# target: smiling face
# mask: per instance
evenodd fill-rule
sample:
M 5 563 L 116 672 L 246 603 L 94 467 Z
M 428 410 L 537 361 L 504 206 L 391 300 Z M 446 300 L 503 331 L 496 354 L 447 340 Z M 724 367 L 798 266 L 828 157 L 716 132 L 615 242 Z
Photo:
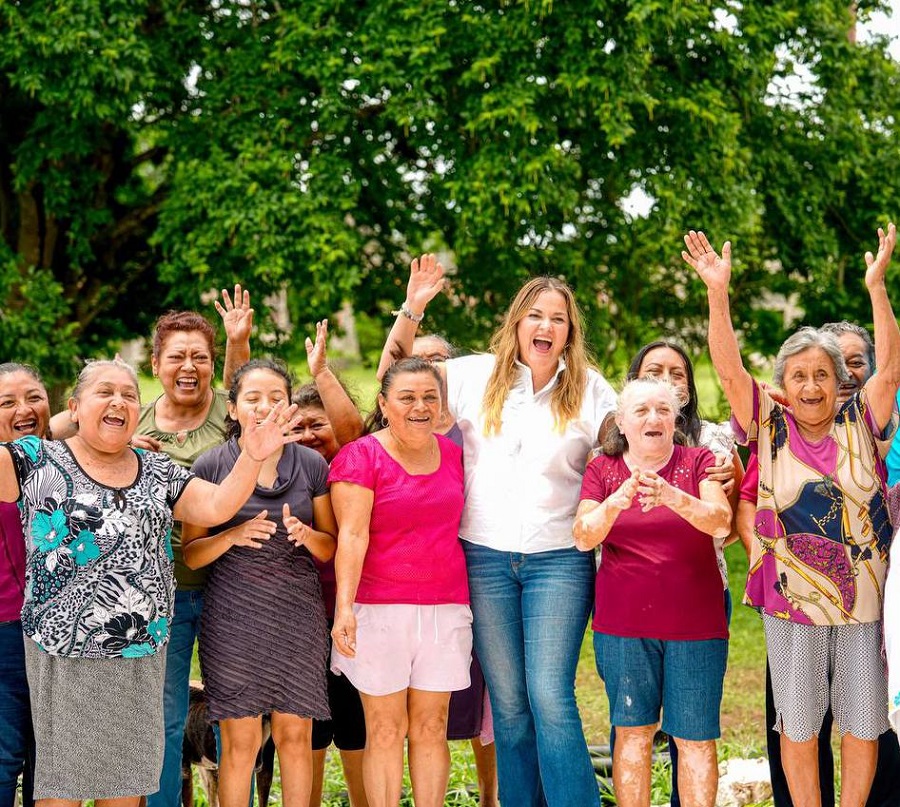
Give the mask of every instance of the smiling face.
M 840 384 L 837 401 L 838 405 L 845 403 L 849 398 L 863 387 L 873 373 L 873 369 L 870 363 L 868 345 L 857 333 L 845 332 L 838 335 L 837 339 L 846 365 L 851 377 L 849 381 Z
M 675 389 L 682 407 L 689 400 L 688 377 L 688 371 L 683 357 L 676 351 L 669 347 L 661 346 L 648 351 L 643 358 L 637 374 L 638 378 L 652 377 L 669 382 Z
M 40 382 L 27 372 L 18 370 L 0 376 L 0 441 L 10 441 L 29 435 L 43 436 L 47 434 L 50 417 L 49 400 L 46 390 Z
M 788 358 L 785 363 L 783 386 L 786 398 L 795 418 L 800 425 L 813 430 L 823 427 L 833 419 L 837 400 L 839 383 L 832 358 L 821 348 L 811 347 Z
M 124 449 L 128 444 L 137 426 L 140 412 L 140 397 L 138 387 L 131 373 L 124 369 L 116 367 L 103 367 L 94 371 L 76 397 L 69 398 L 69 409 L 73 419 L 78 425 L 78 434 L 81 439 L 98 451 L 113 453 Z
M 213 370 L 213 355 L 207 336 L 199 331 L 172 331 L 162 342 L 158 354 L 152 357 L 152 367 L 154 375 L 158 376 L 167 396 L 174 404 L 188 407 L 201 405 L 206 402 L 210 393 Z
M 383 394 L 379 394 L 378 402 L 384 417 L 388 420 L 392 433 L 402 440 L 410 440 L 431 434 L 440 420 L 441 412 L 441 398 L 439 384 L 433 372 L 400 372 L 392 379 L 390 388 Z
M 301 434 L 299 442 L 303 445 L 316 451 L 330 462 L 337 453 L 340 447 L 329 419 L 323 409 L 316 407 L 300 407 L 295 415 L 300 418 L 293 432 Z
M 241 377 L 235 400 L 228 403 L 229 416 L 239 424 L 242 432 L 253 417 L 258 423 L 265 419 L 275 405 L 280 402 L 287 404 L 289 400 L 289 392 L 285 378 L 278 373 L 268 369 L 261 368 L 249 371 Z
M 616 424 L 627 441 L 629 454 L 640 457 L 653 458 L 664 456 L 670 452 L 674 444 L 675 423 L 677 412 L 677 400 L 673 387 L 660 384 L 636 384 L 626 386 L 622 393 L 619 410 L 615 418 Z
M 535 371 L 555 371 L 559 360 L 568 342 L 570 321 L 565 297 L 558 291 L 548 289 L 539 294 L 516 327 L 519 360 Z

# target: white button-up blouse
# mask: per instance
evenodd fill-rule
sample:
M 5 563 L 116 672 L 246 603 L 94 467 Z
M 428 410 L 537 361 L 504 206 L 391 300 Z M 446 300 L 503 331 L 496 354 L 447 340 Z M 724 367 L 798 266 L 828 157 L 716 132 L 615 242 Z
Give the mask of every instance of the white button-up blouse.
M 561 360 L 555 376 L 543 389 L 533 393 L 531 370 L 518 362 L 519 375 L 504 404 L 500 434 L 484 436 L 483 397 L 496 360 L 492 354 L 481 354 L 449 360 L 446 364 L 449 408 L 463 432 L 466 500 L 460 530 L 462 539 L 497 550 L 521 553 L 532 553 L 573 547 L 572 523 L 578 505 L 581 483 L 590 451 L 596 446 L 599 429 L 606 415 L 616 407 L 616 396 L 610 385 L 597 371 L 589 370 L 580 412 L 561 432 L 555 428 L 551 404 L 551 394 L 565 365 Z

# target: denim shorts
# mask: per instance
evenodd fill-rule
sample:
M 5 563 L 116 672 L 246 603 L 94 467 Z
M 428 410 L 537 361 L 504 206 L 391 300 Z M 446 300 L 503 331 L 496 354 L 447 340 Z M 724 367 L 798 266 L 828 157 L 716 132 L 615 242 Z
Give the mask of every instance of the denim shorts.
M 721 639 L 686 641 L 662 640 L 621 637 L 597 632 L 593 635 L 597 670 L 605 684 L 610 706 L 610 719 L 613 726 L 630 727 L 652 725 L 658 722 L 661 708 L 663 716 L 661 729 L 672 737 L 693 741 L 713 740 L 720 736 L 720 710 L 727 656 L 727 640 Z

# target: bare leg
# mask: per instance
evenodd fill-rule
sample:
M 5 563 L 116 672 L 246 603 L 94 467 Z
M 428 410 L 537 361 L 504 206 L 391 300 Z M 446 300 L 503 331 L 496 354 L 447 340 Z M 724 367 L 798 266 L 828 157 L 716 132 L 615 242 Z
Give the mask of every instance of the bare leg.
M 862 807 L 866 804 L 875 774 L 878 755 L 878 740 L 862 740 L 850 734 L 844 734 L 841 738 L 841 784 L 840 807 Z
M 818 735 L 804 742 L 793 742 L 782 732 L 781 741 L 782 763 L 794 807 L 821 807 L 821 792 L 819 782 L 818 747 Z
M 279 712 L 272 712 L 272 736 L 277 750 L 280 768 L 283 804 L 287 807 L 308 807 L 312 785 L 312 751 L 311 747 L 312 727 L 312 719 Z
M 247 807 L 250 798 L 251 780 L 256 760 L 262 741 L 262 717 L 249 717 L 245 718 L 223 720 L 219 722 L 221 737 L 221 755 L 219 763 L 219 807 Z
M 450 771 L 450 755 L 446 735 L 450 692 L 429 692 L 421 690 L 408 689 L 408 713 L 409 717 L 408 744 L 409 767 L 414 801 L 417 807 L 443 807 Z
M 371 807 L 396 807 L 399 803 L 402 785 L 404 740 L 408 729 L 407 702 L 407 689 L 384 696 L 372 696 L 360 693 L 365 715 L 366 733 L 366 746 L 363 759 L 363 774 L 366 794 Z
M 360 750 L 351 751 L 341 750 L 340 754 L 351 807 L 369 807 L 363 780 L 363 764 L 364 752 Z
M 103 799 L 96 799 L 95 804 L 99 807 L 138 807 L 143 796 L 134 796 L 132 797 L 123 797 Z M 77 807 L 83 803 L 78 800 L 72 800 L 51 798 L 38 800 L 34 803 L 39 807 Z
M 616 738 L 613 761 L 613 776 L 614 790 L 619 807 L 650 807 L 650 791 L 652 748 L 652 741 L 657 728 L 657 723 L 648 726 L 630 727 L 616 726 Z
M 471 745 L 476 767 L 481 807 L 499 807 L 496 757 L 494 744 L 483 745 L 478 737 L 471 739 Z
M 327 749 L 318 749 L 312 751 L 312 782 L 311 793 L 309 803 L 310 807 L 320 807 L 322 799 L 322 795 L 324 780 L 324 770 L 326 761 Z
M 716 744 L 715 740 L 705 741 L 690 741 L 674 738 L 678 749 L 678 771 L 679 793 L 683 807 L 715 807 L 718 784 L 718 770 Z

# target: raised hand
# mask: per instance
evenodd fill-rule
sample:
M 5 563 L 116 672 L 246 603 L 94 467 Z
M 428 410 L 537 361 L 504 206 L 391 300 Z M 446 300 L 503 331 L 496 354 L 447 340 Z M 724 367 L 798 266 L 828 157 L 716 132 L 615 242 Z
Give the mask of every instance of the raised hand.
M 296 404 L 287 405 L 280 400 L 268 413 L 264 419 L 258 422 L 256 417 L 250 417 L 242 435 L 242 448 L 255 461 L 260 462 L 276 452 L 282 445 L 299 440 L 302 434 L 292 432 L 301 418 Z
M 896 229 L 894 223 L 889 223 L 887 235 L 882 228 L 878 228 L 879 245 L 877 253 L 874 257 L 871 252 L 865 252 L 865 260 L 867 268 L 865 278 L 867 289 L 884 282 L 886 271 L 891 259 L 897 238 Z
M 308 366 L 310 374 L 314 380 L 321 372 L 327 369 L 327 355 L 326 351 L 328 328 L 328 320 L 326 319 L 316 323 L 316 335 L 315 344 L 308 336 L 305 340 L 305 344 Z
M 235 342 L 249 341 L 253 323 L 253 310 L 250 306 L 250 294 L 248 290 L 242 288 L 240 284 L 235 284 L 233 302 L 226 288 L 222 290 L 222 304 L 217 299 L 214 303 L 216 309 L 222 319 L 228 341 Z
M 228 531 L 228 538 L 231 545 L 258 549 L 263 546 L 263 542 L 268 541 L 276 529 L 276 523 L 267 519 L 268 511 L 263 510 L 253 518 L 233 528 Z
M 298 547 L 302 547 L 310 536 L 311 528 L 291 513 L 289 503 L 283 503 L 282 520 L 287 532 L 288 540 Z
M 410 267 L 410 276 L 407 287 L 406 304 L 414 314 L 423 313 L 427 305 L 444 287 L 444 269 L 434 254 L 428 253 L 412 261 Z
M 727 291 L 729 286 L 731 274 L 731 245 L 728 240 L 723 244 L 721 258 L 714 250 L 703 231 L 691 231 L 683 237 L 687 249 L 681 253 L 682 257 L 698 274 L 710 291 Z

